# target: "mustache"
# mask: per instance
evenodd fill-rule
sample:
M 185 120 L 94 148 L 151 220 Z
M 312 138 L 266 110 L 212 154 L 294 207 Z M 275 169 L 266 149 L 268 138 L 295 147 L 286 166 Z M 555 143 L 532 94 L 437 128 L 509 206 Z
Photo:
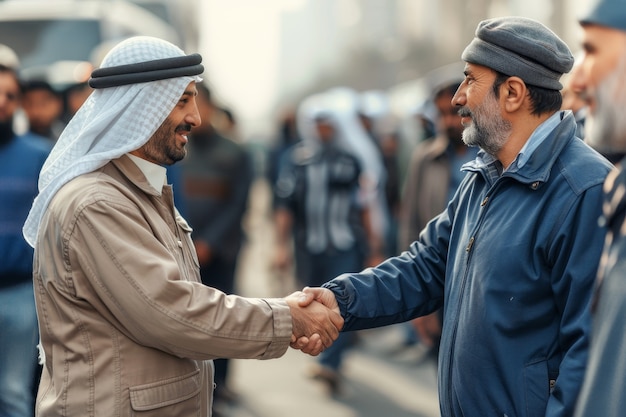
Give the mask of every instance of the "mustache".
M 592 101 L 593 94 L 590 91 L 586 90 L 582 90 L 584 91 L 576 92 L 574 93 L 583 101 L 588 104 Z
M 471 117 L 472 115 L 472 113 L 469 108 L 465 107 L 461 107 L 457 112 L 460 117 Z
M 189 124 L 184 123 L 186 124 L 181 124 L 176 127 L 175 131 L 176 133 L 183 132 L 190 132 L 192 128 L 193 127 Z

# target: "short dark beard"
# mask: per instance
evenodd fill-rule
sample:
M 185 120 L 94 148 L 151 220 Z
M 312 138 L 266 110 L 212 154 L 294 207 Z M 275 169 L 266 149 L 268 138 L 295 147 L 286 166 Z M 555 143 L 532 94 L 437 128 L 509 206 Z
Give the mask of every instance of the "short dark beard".
M 176 144 L 175 133 L 182 130 L 183 131 L 192 129 L 189 125 L 185 124 L 175 127 L 168 117 L 157 130 L 148 142 L 143 146 L 143 150 L 151 162 L 164 166 L 171 165 L 183 159 L 186 155 L 186 148 L 179 149 Z
M 10 142 L 15 136 L 13 128 L 13 120 L 12 118 L 7 121 L 0 122 L 0 145 L 4 145 Z

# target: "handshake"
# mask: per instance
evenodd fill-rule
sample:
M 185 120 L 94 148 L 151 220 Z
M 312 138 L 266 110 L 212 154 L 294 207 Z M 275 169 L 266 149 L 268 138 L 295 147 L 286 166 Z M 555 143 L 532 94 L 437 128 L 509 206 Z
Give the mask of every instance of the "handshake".
M 302 291 L 297 291 L 285 298 L 292 314 L 292 334 L 290 346 L 314 357 L 327 348 L 336 340 L 343 325 L 344 321 L 340 314 L 339 308 L 333 292 L 327 289 L 318 287 L 314 288 L 305 287 Z

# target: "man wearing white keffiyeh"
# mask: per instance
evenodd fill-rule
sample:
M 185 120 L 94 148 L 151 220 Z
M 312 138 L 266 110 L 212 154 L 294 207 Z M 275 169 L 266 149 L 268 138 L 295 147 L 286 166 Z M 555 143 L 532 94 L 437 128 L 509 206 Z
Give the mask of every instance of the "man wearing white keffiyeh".
M 308 310 L 298 306 L 298 292 L 283 299 L 254 299 L 225 294 L 200 283 L 198 263 L 190 236 L 192 230 L 174 207 L 171 186 L 167 184 L 164 165 L 171 165 L 185 156 L 188 131 L 201 123 L 195 101 L 196 86 L 203 69 L 199 54 L 188 55 L 168 42 L 148 37 L 135 37 L 118 44 L 104 59 L 101 68 L 93 72 L 90 84 L 96 89 L 76 114 L 58 140 L 40 174 L 39 192 L 24 227 L 24 237 L 35 248 L 34 279 L 41 342 L 40 355 L 44 368 L 37 400 L 37 416 L 72 416 L 93 415 L 96 411 L 118 416 L 142 415 L 211 416 L 212 359 L 220 357 L 269 359 L 283 355 L 289 345 L 315 355 L 334 341 L 343 322 L 338 313 L 318 304 Z

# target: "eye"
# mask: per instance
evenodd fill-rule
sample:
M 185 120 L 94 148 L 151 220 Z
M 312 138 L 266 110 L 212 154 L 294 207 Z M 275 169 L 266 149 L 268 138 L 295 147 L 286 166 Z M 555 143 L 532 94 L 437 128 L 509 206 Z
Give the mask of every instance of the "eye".
M 3 94 L 5 96 L 7 101 L 12 102 L 13 102 L 17 101 L 18 97 L 18 94 L 11 92 L 7 92 Z M 3 93 L 0 93 L 1 96 L 2 94 Z

